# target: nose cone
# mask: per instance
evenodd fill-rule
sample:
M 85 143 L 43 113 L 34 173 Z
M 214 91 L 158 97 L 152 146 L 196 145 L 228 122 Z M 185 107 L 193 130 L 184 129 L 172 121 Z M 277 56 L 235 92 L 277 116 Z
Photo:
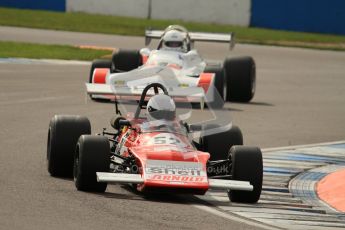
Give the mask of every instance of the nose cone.
M 194 150 L 182 148 L 177 148 L 176 146 L 162 145 L 163 146 L 132 148 L 131 151 L 140 160 L 142 167 L 142 177 L 145 179 L 143 184 L 138 185 L 137 190 L 145 192 L 163 192 L 203 194 L 207 191 L 209 186 L 207 177 L 206 164 L 210 154 Z

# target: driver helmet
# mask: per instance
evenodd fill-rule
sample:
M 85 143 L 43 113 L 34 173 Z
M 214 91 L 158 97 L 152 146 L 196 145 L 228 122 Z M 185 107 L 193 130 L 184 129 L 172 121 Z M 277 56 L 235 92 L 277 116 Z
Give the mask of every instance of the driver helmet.
M 164 34 L 161 39 L 160 44 L 160 48 L 161 50 L 165 50 L 181 52 L 187 52 L 187 37 L 186 33 L 181 31 L 175 30 L 174 29 L 166 32 Z
M 176 108 L 175 104 L 173 100 L 170 96 L 166 95 L 154 95 L 154 96 L 150 98 L 147 104 L 147 112 L 149 119 L 154 120 L 159 120 L 163 119 L 168 120 L 174 120 L 176 115 Z

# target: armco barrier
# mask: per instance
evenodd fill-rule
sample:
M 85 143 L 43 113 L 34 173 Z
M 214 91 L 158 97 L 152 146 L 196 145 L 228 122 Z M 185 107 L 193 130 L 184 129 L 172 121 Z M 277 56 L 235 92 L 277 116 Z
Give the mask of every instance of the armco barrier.
M 48 10 L 57 11 L 65 11 L 66 9 L 66 0 L 0 0 L 0 6 L 3 7 L 10 7 L 15 8 L 30 9 Z
M 327 1 L 323 0 L 252 0 L 252 5 L 251 26 L 297 31 L 325 33 L 340 34 L 345 34 L 345 0 L 331 0 Z

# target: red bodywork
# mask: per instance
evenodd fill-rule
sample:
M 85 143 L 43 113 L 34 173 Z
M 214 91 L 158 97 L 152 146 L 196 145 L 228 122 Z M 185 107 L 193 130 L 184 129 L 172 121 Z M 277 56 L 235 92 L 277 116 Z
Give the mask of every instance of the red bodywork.
M 181 134 L 165 132 L 141 132 L 140 125 L 146 120 L 138 119 L 130 120 L 133 127 L 130 129 L 125 126 L 118 138 L 120 153 L 124 156 L 134 155 L 137 161 L 139 172 L 144 179 L 144 183 L 137 186 L 138 191 L 146 191 L 168 189 L 196 194 L 203 194 L 208 190 L 209 186 L 207 175 L 206 163 L 210 157 L 209 153 L 198 151 L 191 143 L 187 136 Z M 147 163 L 152 161 L 155 162 L 162 162 L 174 164 L 180 164 L 199 163 L 198 165 L 201 166 L 201 171 L 186 171 L 182 170 L 178 171 L 171 169 L 166 169 L 166 173 L 158 169 L 159 173 L 148 173 L 147 167 Z M 164 139 L 168 141 L 168 143 L 164 143 Z

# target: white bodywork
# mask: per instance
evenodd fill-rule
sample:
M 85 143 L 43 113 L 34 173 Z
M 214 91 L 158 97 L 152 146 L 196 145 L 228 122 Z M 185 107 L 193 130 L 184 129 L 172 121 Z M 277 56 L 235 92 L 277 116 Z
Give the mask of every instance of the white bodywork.
M 141 52 L 149 52 L 149 58 L 145 64 L 137 69 L 127 72 L 109 74 L 106 78 L 106 84 L 122 87 L 125 83 L 128 87 L 141 86 L 145 86 L 150 83 L 160 83 L 167 87 L 194 87 L 198 85 L 200 75 L 206 67 L 206 63 L 201 58 L 195 50 L 185 53 L 173 51 L 157 50 L 149 51 L 146 49 Z
M 215 74 L 207 75 L 203 75 L 207 63 L 200 56 L 197 51 L 192 49 L 194 41 L 220 42 L 229 44 L 230 50 L 234 45 L 234 33 L 225 34 L 209 33 L 189 32 L 183 27 L 176 25 L 170 25 L 165 31 L 159 30 L 145 30 L 146 45 L 148 45 L 152 39 L 161 39 L 158 49 L 152 51 L 147 48 L 141 49 L 140 53 L 143 59 L 144 64 L 137 69 L 128 72 L 118 73 L 112 73 L 108 72 L 105 78 L 105 84 L 112 86 L 111 89 L 116 98 L 123 97 L 133 100 L 137 100 L 137 95 L 140 95 L 139 91 L 143 89 L 146 85 L 153 83 L 161 83 L 166 87 L 172 97 L 184 97 L 188 96 L 187 102 L 200 102 L 202 108 L 204 102 L 219 100 L 223 99 L 222 97 L 218 98 L 216 89 L 214 85 L 215 79 Z M 188 52 L 167 50 L 162 47 L 163 38 L 165 34 L 172 30 L 179 31 L 185 38 L 186 45 Z M 101 87 L 96 87 L 95 84 L 87 84 L 88 93 L 94 97 L 107 98 L 105 91 L 109 91 L 109 87 L 104 87 L 103 92 Z M 94 82 L 94 77 L 97 70 L 96 68 L 91 81 Z M 128 98 L 130 94 L 135 97 Z M 178 102 L 181 98 L 175 99 Z M 149 91 L 149 95 L 153 95 Z M 186 101 L 186 98 L 181 100 Z
M 87 84 L 87 92 L 94 97 L 103 98 L 103 95 L 114 95 L 119 99 L 132 99 L 137 100 L 145 86 L 151 83 L 162 83 L 168 90 L 170 96 L 175 97 L 175 100 L 180 101 L 197 102 L 202 104 L 206 101 L 213 101 L 213 91 L 215 90 L 213 86 L 214 76 L 210 79 L 208 90 L 205 92 L 204 88 L 199 85 L 200 77 L 206 66 L 206 62 L 199 55 L 195 49 L 185 53 L 173 51 L 159 50 L 150 51 L 149 49 L 145 48 L 140 51 L 143 56 L 148 56 L 147 62 L 137 69 L 128 72 L 118 73 L 112 73 L 108 72 L 105 79 L 105 84 Z M 153 92 L 148 92 L 148 95 L 153 95 Z

